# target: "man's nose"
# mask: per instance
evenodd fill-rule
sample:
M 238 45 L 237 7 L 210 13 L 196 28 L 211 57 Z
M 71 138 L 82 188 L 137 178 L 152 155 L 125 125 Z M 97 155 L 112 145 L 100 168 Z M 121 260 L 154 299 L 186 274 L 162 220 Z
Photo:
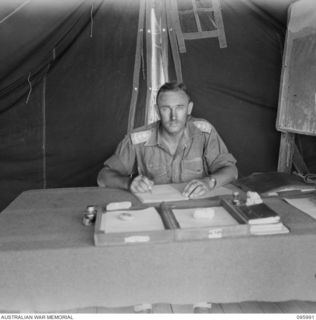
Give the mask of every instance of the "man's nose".
M 170 115 L 171 120 L 175 120 L 176 118 L 176 112 L 173 108 L 172 110 L 171 108 Z

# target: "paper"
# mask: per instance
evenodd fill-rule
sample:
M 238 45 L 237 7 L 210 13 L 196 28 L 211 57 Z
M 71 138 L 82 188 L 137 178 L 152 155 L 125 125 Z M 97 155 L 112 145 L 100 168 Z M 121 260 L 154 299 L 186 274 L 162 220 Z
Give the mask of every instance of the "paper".
M 161 230 L 165 229 L 162 221 L 159 214 L 155 208 L 151 207 L 141 210 L 124 210 L 107 212 L 102 214 L 101 222 L 100 226 L 100 230 L 106 233 L 131 232 L 148 231 Z M 122 219 L 126 213 L 131 215 L 131 219 Z
M 278 223 L 280 221 L 280 217 L 279 216 L 275 216 L 273 217 L 261 218 L 249 220 L 248 223 L 248 224 L 253 225 L 265 224 L 269 224 Z
M 292 198 L 294 199 L 289 198 L 285 198 L 283 199 L 287 202 L 291 205 L 307 214 L 313 218 L 316 219 L 316 196 L 311 196 L 313 197 L 299 198 Z
M 289 233 L 289 229 L 280 222 L 278 223 L 267 224 L 259 225 L 251 225 L 250 228 L 250 233 L 256 235 L 263 235 L 280 234 Z
M 191 228 L 195 228 L 219 226 L 238 225 L 239 223 L 228 213 L 226 209 L 220 206 L 211 207 L 215 212 L 213 219 L 203 218 L 198 219 L 194 218 L 194 214 L 195 210 L 200 208 L 177 209 L 172 210 L 181 228 L 182 229 Z
M 151 192 L 139 193 L 134 194 L 144 203 L 155 203 L 175 201 L 188 200 L 188 198 L 183 196 L 182 193 L 187 183 L 182 183 L 178 184 L 170 184 L 154 185 Z M 228 185 L 224 187 L 224 186 L 216 188 L 199 197 L 198 199 L 213 197 L 221 195 L 231 195 L 235 191 L 240 190 L 232 185 Z

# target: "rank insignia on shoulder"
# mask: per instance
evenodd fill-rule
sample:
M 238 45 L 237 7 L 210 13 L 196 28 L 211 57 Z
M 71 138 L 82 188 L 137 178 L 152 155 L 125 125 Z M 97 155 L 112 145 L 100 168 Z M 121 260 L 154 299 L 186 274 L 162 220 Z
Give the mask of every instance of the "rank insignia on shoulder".
M 133 144 L 137 144 L 145 142 L 147 142 L 147 141 L 151 135 L 151 130 L 147 130 L 143 131 L 135 132 L 131 133 L 131 139 Z
M 210 133 L 212 129 L 212 125 L 208 122 L 204 120 L 205 121 L 202 120 L 198 121 L 193 121 L 194 125 L 200 130 L 203 132 Z

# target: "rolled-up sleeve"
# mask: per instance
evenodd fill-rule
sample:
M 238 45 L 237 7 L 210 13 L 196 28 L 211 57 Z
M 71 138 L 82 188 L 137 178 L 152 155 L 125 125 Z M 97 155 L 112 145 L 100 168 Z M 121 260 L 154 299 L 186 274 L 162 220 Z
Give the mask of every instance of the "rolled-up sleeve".
M 136 155 L 134 146 L 133 145 L 129 135 L 127 135 L 119 144 L 114 154 L 103 163 L 105 167 L 116 171 L 123 175 L 127 176 L 133 174 L 135 170 Z
M 212 173 L 216 171 L 221 168 L 229 166 L 236 166 L 236 160 L 232 154 L 228 150 L 224 142 L 219 135 L 214 127 L 213 127 L 209 135 L 205 136 L 206 140 L 206 145 L 204 151 L 204 156 L 206 160 L 209 172 Z

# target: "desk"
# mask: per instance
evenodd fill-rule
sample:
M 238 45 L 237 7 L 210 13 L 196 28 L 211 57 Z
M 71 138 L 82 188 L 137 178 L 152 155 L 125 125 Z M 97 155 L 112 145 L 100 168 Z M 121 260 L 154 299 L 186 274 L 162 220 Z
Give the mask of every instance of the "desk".
M 316 221 L 277 198 L 270 198 L 265 201 L 278 212 L 284 222 L 291 230 L 290 234 L 267 236 L 256 236 L 164 243 L 155 243 L 109 247 L 95 247 L 93 243 L 93 227 L 86 227 L 81 224 L 82 213 L 88 204 L 103 204 L 110 201 L 129 200 L 135 205 L 139 204 L 138 200 L 128 192 L 110 189 L 91 188 L 35 190 L 24 192 L 0 214 L 0 310 L 49 312 L 94 306 L 115 307 L 146 302 L 184 304 L 199 301 L 225 302 L 258 301 L 316 300 Z

